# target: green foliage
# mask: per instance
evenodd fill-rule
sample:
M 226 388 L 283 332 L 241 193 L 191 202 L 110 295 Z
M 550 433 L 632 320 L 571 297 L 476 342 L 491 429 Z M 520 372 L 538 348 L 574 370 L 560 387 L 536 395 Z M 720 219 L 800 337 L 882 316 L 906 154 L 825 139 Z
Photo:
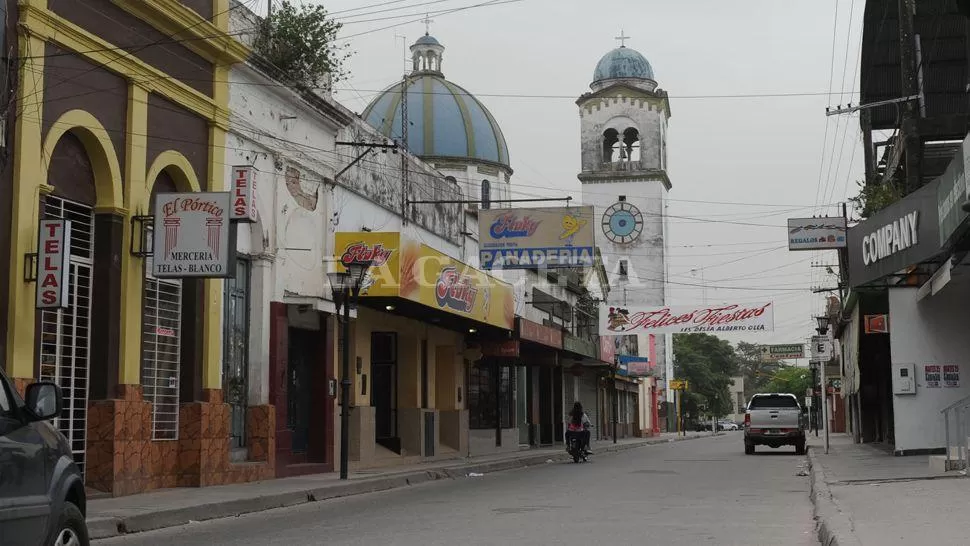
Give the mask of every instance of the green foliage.
M 861 219 L 865 219 L 900 199 L 903 196 L 901 191 L 891 180 L 884 184 L 872 183 L 874 184 L 865 184 L 857 181 L 857 185 L 860 189 L 859 193 L 854 197 L 850 198 L 850 200 L 858 211 Z
M 689 380 L 689 389 L 684 398 L 685 409 L 693 418 L 699 416 L 701 407 L 705 407 L 705 413 L 722 416 L 732 412 L 734 405 L 729 389 L 733 377 L 739 374 L 739 358 L 731 344 L 712 335 L 701 333 L 673 335 L 674 344 L 675 378 Z
M 763 392 L 773 375 L 780 369 L 788 365 L 783 361 L 761 361 L 761 346 L 741 341 L 737 345 L 736 352 L 739 359 L 739 363 L 744 380 L 744 396 L 747 401 L 754 393 Z
M 809 369 L 792 366 L 787 366 L 777 371 L 772 378 L 761 392 L 768 392 L 789 393 L 795 395 L 798 400 L 802 400 L 806 393 L 807 389 L 811 388 L 811 372 Z
M 345 67 L 345 62 L 350 56 L 345 46 L 337 45 L 336 38 L 342 24 L 328 17 L 324 6 L 302 4 L 298 7 L 288 0 L 283 0 L 281 6 L 276 9 L 263 22 L 254 45 L 255 51 L 282 72 L 288 83 L 307 89 L 320 88 L 326 75 L 330 75 L 329 85 L 348 78 L 349 74 Z

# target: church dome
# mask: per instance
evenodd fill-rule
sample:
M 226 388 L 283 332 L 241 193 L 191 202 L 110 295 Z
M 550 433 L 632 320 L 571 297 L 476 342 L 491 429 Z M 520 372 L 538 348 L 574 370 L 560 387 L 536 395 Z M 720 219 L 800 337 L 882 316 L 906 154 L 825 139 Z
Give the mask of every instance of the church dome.
M 655 80 L 652 67 L 646 58 L 638 52 L 625 46 L 621 46 L 609 52 L 601 58 L 594 71 L 593 79 L 594 83 L 607 80 L 622 79 L 632 79 Z
M 439 66 L 444 48 L 433 36 L 425 35 L 411 46 L 414 65 L 412 73 L 407 77 L 406 90 L 408 117 L 408 133 L 406 147 L 411 153 L 423 158 L 437 157 L 475 160 L 495 163 L 506 167 L 510 165 L 507 144 L 499 125 L 485 106 L 468 91 L 444 78 Z M 382 92 L 366 107 L 361 117 L 390 139 L 402 138 L 402 83 L 395 83 Z

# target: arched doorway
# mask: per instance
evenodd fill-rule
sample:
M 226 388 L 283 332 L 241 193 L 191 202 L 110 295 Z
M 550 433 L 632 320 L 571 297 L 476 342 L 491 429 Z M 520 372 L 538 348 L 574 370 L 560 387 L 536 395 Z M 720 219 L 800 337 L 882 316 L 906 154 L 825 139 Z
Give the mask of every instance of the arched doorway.
M 76 463 L 84 472 L 87 434 L 87 409 L 91 368 L 92 316 L 94 292 L 95 244 L 95 222 L 94 207 L 97 200 L 94 170 L 82 140 L 72 131 L 61 136 L 53 150 L 49 161 L 48 182 L 56 191 L 44 197 L 40 206 L 40 214 L 43 219 L 65 219 L 71 221 L 69 272 L 69 298 L 67 308 L 40 310 L 38 314 L 38 379 L 57 383 L 63 390 L 64 410 L 55 423 L 68 440 Z

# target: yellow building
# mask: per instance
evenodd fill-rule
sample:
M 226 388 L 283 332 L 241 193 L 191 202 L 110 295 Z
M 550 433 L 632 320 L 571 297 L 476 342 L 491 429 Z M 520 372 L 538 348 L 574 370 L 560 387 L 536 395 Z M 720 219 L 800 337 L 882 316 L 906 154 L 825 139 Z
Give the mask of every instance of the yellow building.
M 221 395 L 222 279 L 162 279 L 151 276 L 148 227 L 154 197 L 161 192 L 224 191 L 227 174 L 223 161 L 228 123 L 228 72 L 231 65 L 246 59 L 250 51 L 227 34 L 230 0 L 93 0 L 75 1 L 21 0 L 8 18 L 18 21 L 16 32 L 17 77 L 11 142 L 13 170 L 6 170 L 11 205 L 0 235 L 0 245 L 9 252 L 10 269 L 4 273 L 2 296 L 7 313 L 0 321 L 6 370 L 21 388 L 35 378 L 56 381 L 64 390 L 65 410 L 57 424 L 68 438 L 89 487 L 119 496 L 161 487 L 216 484 L 264 477 L 272 464 L 270 450 L 250 449 L 266 462 L 242 469 L 230 464 L 226 446 L 228 414 Z M 64 276 L 41 279 L 40 285 L 55 282 L 64 287 L 62 306 L 38 309 L 36 271 L 41 220 L 70 220 L 70 251 Z M 253 441 L 272 445 L 272 408 L 252 408 Z

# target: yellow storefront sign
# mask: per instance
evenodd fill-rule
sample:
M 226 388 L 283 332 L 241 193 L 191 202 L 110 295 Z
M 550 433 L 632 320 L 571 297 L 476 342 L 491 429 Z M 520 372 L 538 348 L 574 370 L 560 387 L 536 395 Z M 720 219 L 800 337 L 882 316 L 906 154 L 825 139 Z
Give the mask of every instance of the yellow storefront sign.
M 510 285 L 424 244 L 402 237 L 399 233 L 365 232 L 340 232 L 335 235 L 335 256 L 339 269 L 351 263 L 374 260 L 361 289 L 361 297 L 400 297 L 436 309 L 494 326 L 511 330 L 514 325 L 514 292 Z

